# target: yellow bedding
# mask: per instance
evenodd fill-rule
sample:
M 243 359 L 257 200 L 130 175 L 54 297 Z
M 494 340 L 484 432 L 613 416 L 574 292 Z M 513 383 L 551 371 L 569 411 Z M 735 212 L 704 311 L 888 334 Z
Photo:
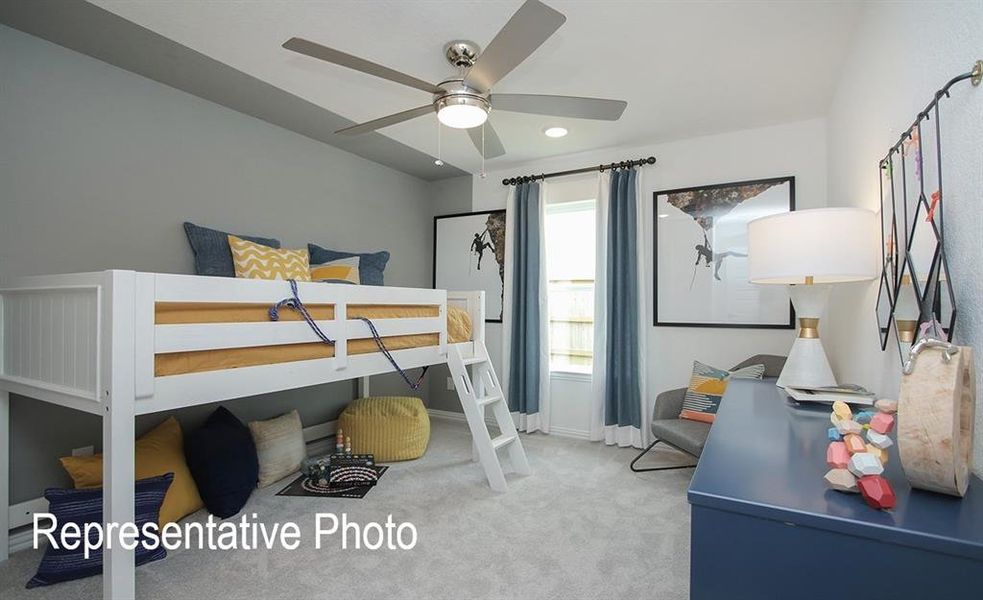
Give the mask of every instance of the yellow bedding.
M 334 348 L 318 342 L 158 354 L 155 357 L 155 376 L 165 376 L 334 357 Z M 268 306 L 259 304 L 211 303 L 157 303 L 155 311 L 155 324 L 230 323 L 269 322 Z M 439 306 L 381 305 L 348 305 L 348 318 L 364 317 L 372 319 L 433 317 L 439 314 Z M 449 344 L 472 340 L 472 323 L 467 311 L 449 305 L 447 317 Z M 384 337 L 384 342 L 389 351 L 438 345 L 439 339 L 435 333 Z M 348 354 L 355 355 L 378 352 L 374 339 L 368 338 L 348 340 Z M 318 320 L 334 319 L 334 305 L 307 305 L 309 312 Z M 295 311 L 285 310 L 280 313 L 282 321 L 296 321 L 302 319 Z

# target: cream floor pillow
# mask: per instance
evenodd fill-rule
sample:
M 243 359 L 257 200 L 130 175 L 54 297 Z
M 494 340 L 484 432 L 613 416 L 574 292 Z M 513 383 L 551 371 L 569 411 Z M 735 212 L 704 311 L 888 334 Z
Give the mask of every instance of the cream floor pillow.
M 265 487 L 298 471 L 306 454 L 301 422 L 298 412 L 295 410 L 281 416 L 267 420 L 249 422 L 249 428 L 256 447 L 259 466 L 258 487 Z

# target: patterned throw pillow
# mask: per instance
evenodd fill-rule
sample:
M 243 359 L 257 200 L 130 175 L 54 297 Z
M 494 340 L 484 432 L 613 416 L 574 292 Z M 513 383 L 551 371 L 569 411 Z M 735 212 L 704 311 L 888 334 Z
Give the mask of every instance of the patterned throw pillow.
M 258 487 L 265 487 L 298 471 L 306 454 L 301 422 L 298 411 L 294 410 L 289 413 L 269 420 L 249 422 L 249 427 L 256 449 L 259 464 Z
M 308 250 L 313 264 L 322 264 L 344 258 L 356 257 L 360 259 L 359 265 L 360 281 L 361 285 L 371 285 L 380 286 L 384 285 L 384 272 L 391 254 L 387 251 L 363 253 L 346 252 L 327 249 L 312 243 L 308 243 Z
M 273 248 L 252 242 L 230 234 L 228 238 L 230 249 L 232 253 L 236 277 L 240 278 L 263 279 L 276 279 L 280 280 L 293 279 L 299 281 L 311 281 L 309 255 L 307 250 L 302 249 L 298 250 L 282 249 Z
M 197 275 L 231 277 L 235 277 L 235 268 L 228 241 L 229 233 L 196 225 L 185 221 L 184 228 L 194 255 L 195 271 Z M 267 246 L 274 248 L 280 248 L 280 243 L 278 239 L 240 235 L 238 237 Z
M 694 360 L 690 383 L 685 395 L 681 412 L 679 418 L 709 423 L 713 422 L 729 380 L 734 378 L 753 379 L 762 379 L 766 367 L 762 364 L 749 366 L 733 371 L 718 369 Z
M 358 256 L 348 258 L 340 259 L 317 265 L 312 265 L 310 269 L 311 281 L 317 281 L 335 283 L 347 283 L 360 284 L 359 267 L 360 260 Z
M 90 553 L 87 560 L 84 555 L 84 550 L 81 544 L 74 549 L 47 547 L 37 571 L 25 587 L 32 588 L 102 574 L 103 557 L 101 548 Z M 57 520 L 59 530 L 51 534 L 57 539 L 61 539 L 61 530 L 68 522 L 77 525 L 84 531 L 86 523 L 101 523 L 103 519 L 102 502 L 103 489 L 99 488 L 79 489 L 67 489 L 49 488 L 44 495 L 49 504 L 49 511 Z M 141 480 L 135 483 L 135 504 L 134 521 L 141 532 L 145 523 L 158 521 L 160 508 L 173 478 L 171 473 Z M 141 534 L 137 537 L 140 542 L 135 551 L 135 564 L 140 565 L 166 557 L 166 548 L 159 544 L 152 550 L 145 545 L 147 541 Z M 90 540 L 96 540 L 97 533 L 92 530 Z

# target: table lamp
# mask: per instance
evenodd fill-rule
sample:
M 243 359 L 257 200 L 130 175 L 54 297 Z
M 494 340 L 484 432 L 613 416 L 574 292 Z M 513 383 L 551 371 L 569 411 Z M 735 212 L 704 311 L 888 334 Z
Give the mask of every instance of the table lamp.
M 799 331 L 777 383 L 781 387 L 812 387 L 835 386 L 836 382 L 819 336 L 819 321 L 826 308 L 832 284 L 872 280 L 878 276 L 878 242 L 876 213 L 858 208 L 826 208 L 788 212 L 759 218 L 748 223 L 749 280 L 756 284 L 787 285 L 799 323 Z

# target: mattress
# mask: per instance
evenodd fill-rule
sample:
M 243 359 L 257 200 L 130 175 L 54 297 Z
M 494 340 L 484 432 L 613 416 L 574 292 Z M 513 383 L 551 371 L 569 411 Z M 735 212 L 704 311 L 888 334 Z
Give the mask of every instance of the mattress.
M 156 354 L 155 359 L 155 376 L 167 376 L 334 357 L 334 347 L 318 342 L 168 353 Z M 269 321 L 269 306 L 265 304 L 225 303 L 186 303 L 165 302 L 155 304 L 155 323 L 159 325 L 174 324 L 242 323 Z M 439 316 L 439 305 L 364 305 L 350 304 L 347 308 L 348 319 L 363 317 L 373 319 L 422 318 Z M 472 324 L 469 313 L 457 307 L 448 306 L 447 323 L 449 343 L 466 342 L 472 340 Z M 439 345 L 439 334 L 433 333 L 383 337 L 384 345 L 391 351 Z M 347 340 L 348 355 L 357 355 L 378 352 L 378 346 L 372 337 Z M 330 320 L 334 318 L 334 304 L 309 304 L 306 308 L 316 320 Z M 299 321 L 303 318 L 293 310 L 285 309 L 280 312 L 280 321 Z

